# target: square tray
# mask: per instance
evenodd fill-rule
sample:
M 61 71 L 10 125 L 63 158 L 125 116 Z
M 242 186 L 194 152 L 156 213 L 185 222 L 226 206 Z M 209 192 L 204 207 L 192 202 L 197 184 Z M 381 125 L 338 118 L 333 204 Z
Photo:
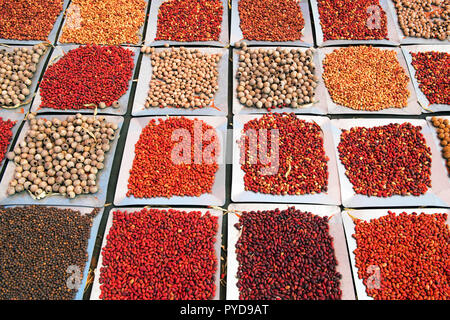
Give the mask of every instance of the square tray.
M 296 195 L 277 195 L 258 193 L 251 191 L 245 191 L 244 186 L 244 172 L 241 168 L 240 163 L 240 149 L 237 142 L 241 137 L 244 124 L 253 119 L 259 119 L 263 115 L 238 115 L 234 116 L 233 145 L 232 190 L 231 199 L 235 202 L 272 202 L 295 203 L 313 203 L 335 205 L 341 204 L 340 188 L 335 153 L 335 147 L 332 137 L 330 120 L 326 117 L 305 116 L 297 115 L 297 118 L 307 121 L 314 121 L 321 127 L 323 134 L 324 146 L 325 154 L 329 157 L 328 166 L 328 191 L 314 194 Z
M 387 24 L 387 39 L 373 40 L 328 40 L 324 41 L 324 38 L 321 24 L 320 23 L 320 17 L 319 13 L 317 0 L 310 0 L 312 9 L 313 16 L 314 26 L 316 37 L 317 46 L 321 47 L 328 46 L 357 45 L 357 44 L 395 46 L 399 44 L 398 34 L 395 28 L 395 23 L 391 14 L 390 7 L 389 9 L 387 3 L 390 0 L 380 0 L 379 2 L 382 9 L 386 12 Z
M 103 109 L 97 108 L 97 114 L 104 114 L 123 115 L 126 113 L 130 97 L 131 89 L 133 82 L 133 77 L 137 66 L 138 58 L 140 53 L 138 48 L 134 47 L 129 47 L 121 46 L 135 53 L 133 58 L 134 64 L 131 77 L 128 83 L 128 89 L 124 95 L 118 100 L 120 104 L 120 108 L 116 109 L 109 107 Z M 94 109 L 64 109 L 42 108 L 40 107 L 42 100 L 40 93 L 40 88 L 38 88 L 36 95 L 32 103 L 31 111 L 39 114 L 42 113 L 94 113 Z M 59 45 L 54 49 L 50 58 L 50 61 L 53 65 L 67 53 L 72 50 L 81 46 L 79 45 L 69 45 L 65 44 L 63 45 Z M 49 63 L 46 68 L 43 77 L 45 77 L 45 73 L 50 65 Z
M 417 98 L 410 78 L 406 89 L 411 93 L 407 101 L 407 106 L 403 108 L 389 108 L 377 111 L 371 111 L 355 110 L 351 108 L 336 104 L 332 99 L 327 89 L 325 89 L 326 101 L 328 108 L 328 114 L 371 114 L 378 115 L 382 114 L 411 115 L 417 115 L 421 114 L 421 108 L 417 101 Z M 378 49 L 392 50 L 396 51 L 398 60 L 407 75 L 409 75 L 407 64 L 400 48 L 378 47 Z M 321 75 L 323 74 L 324 70 L 322 62 L 326 55 L 339 48 L 335 47 L 327 47 L 319 49 L 319 57 L 321 62 L 319 66 Z M 322 77 L 321 81 L 323 81 Z
M 107 237 L 111 228 L 113 224 L 113 212 L 120 210 L 120 211 L 129 213 L 131 212 L 140 211 L 145 208 L 113 208 L 110 210 L 102 242 L 101 248 L 98 259 L 98 263 L 95 271 L 95 275 L 94 279 L 91 293 L 90 300 L 100 300 L 100 296 L 101 292 L 99 280 L 100 276 L 100 269 L 103 265 L 103 250 L 107 243 Z M 218 231 L 216 237 L 215 245 L 214 245 L 216 254 L 217 262 L 217 267 L 215 276 L 215 280 L 216 292 L 213 300 L 220 300 L 220 281 L 221 249 L 221 245 L 222 215 L 222 211 L 210 209 L 194 208 L 172 208 L 176 210 L 190 212 L 195 211 L 199 211 L 204 214 L 209 211 L 211 215 L 218 217 Z M 170 208 L 155 208 L 154 209 L 167 210 Z M 148 208 L 153 208 L 151 207 L 145 207 Z
M 396 208 L 398 209 L 378 209 L 346 210 L 342 211 L 342 219 L 345 231 L 346 239 L 350 257 L 354 283 L 356 290 L 358 300 L 373 300 L 373 298 L 367 295 L 365 285 L 358 275 L 358 269 L 356 266 L 354 250 L 357 248 L 356 239 L 352 237 L 355 232 L 355 225 L 349 214 L 354 217 L 365 221 L 369 221 L 372 219 L 376 219 L 381 217 L 387 215 L 389 210 L 397 214 L 404 212 L 410 214 L 414 212 L 421 213 L 445 213 L 450 214 L 450 210 L 439 208 L 428 208 L 406 209 Z M 450 217 L 447 220 L 447 226 L 450 222 Z
M 227 121 L 225 117 L 214 117 L 186 116 L 186 118 L 202 120 L 216 129 L 220 143 L 220 154 L 217 161 L 219 166 L 212 189 L 212 193 L 208 194 L 203 194 L 199 197 L 187 196 L 173 196 L 170 198 L 161 197 L 149 198 L 135 198 L 134 196 L 128 197 L 126 195 L 128 191 L 128 181 L 133 162 L 135 155 L 135 146 L 139 139 L 143 128 L 145 128 L 151 119 L 161 119 L 165 117 L 158 116 L 156 117 L 140 117 L 131 119 L 122 160 L 115 194 L 114 203 L 117 206 L 144 205 L 215 205 L 220 206 L 225 203 L 225 195 L 226 191 L 225 180 L 225 161 L 226 135 Z
M 313 51 L 313 62 L 316 64 L 315 73 L 318 79 L 318 85 L 315 89 L 315 97 L 318 102 L 307 108 L 290 108 L 292 107 L 274 108 L 271 112 L 275 113 L 292 112 L 299 114 L 327 114 L 328 110 L 327 108 L 326 95 L 328 94 L 322 79 L 322 70 L 320 67 L 321 60 L 317 49 L 311 48 L 287 47 L 283 47 L 283 49 L 299 49 L 303 51 L 310 49 Z M 266 108 L 247 107 L 242 105 L 237 97 L 237 93 L 238 81 L 235 75 L 237 73 L 239 61 L 238 53 L 241 49 L 233 49 L 233 90 L 232 94 L 233 112 L 234 115 L 241 114 L 255 114 L 268 113 Z M 251 47 L 252 50 L 262 48 L 268 50 L 274 48 L 268 47 Z
M 273 45 L 310 47 L 314 46 L 314 41 L 311 23 L 309 5 L 307 0 L 299 0 L 299 5 L 301 9 L 305 25 L 302 31 L 302 40 L 293 41 L 279 42 L 248 40 L 244 39 L 243 34 L 240 28 L 240 19 L 238 7 L 239 0 L 235 0 L 237 1 L 232 1 L 231 16 L 231 37 L 230 43 L 234 46 L 237 42 L 241 41 L 245 41 L 249 46 L 258 46 Z
M 106 121 L 118 124 L 118 128 L 116 132 L 116 138 L 111 142 L 109 151 L 105 154 L 104 169 L 99 171 L 97 175 L 97 183 L 99 191 L 95 194 L 77 195 L 73 200 L 60 195 L 49 196 L 40 200 L 34 199 L 25 191 L 11 196 L 7 196 L 7 190 L 9 183 L 13 176 L 15 171 L 15 165 L 13 161 L 8 161 L 7 166 L 0 183 L 0 205 L 19 205 L 24 203 L 31 204 L 52 206 L 50 205 L 71 206 L 75 205 L 89 207 L 99 207 L 104 205 L 106 201 L 106 196 L 109 179 L 111 174 L 112 166 L 119 136 L 123 122 L 123 118 L 119 116 L 105 116 Z M 19 135 L 15 145 L 23 141 L 30 126 L 28 121 L 26 121 Z M 53 115 L 49 116 L 37 117 L 51 119 L 55 118 L 62 119 L 66 119 L 68 115 Z
M 355 300 L 355 291 L 352 278 L 349 259 L 342 221 L 339 207 L 335 206 L 307 205 L 300 204 L 230 204 L 228 208 L 228 248 L 227 291 L 226 300 L 235 300 L 239 299 L 239 290 L 237 286 L 237 273 L 239 264 L 237 260 L 236 249 L 236 244 L 240 236 L 240 231 L 233 226 L 240 221 L 236 212 L 264 210 L 273 210 L 277 208 L 283 210 L 289 207 L 294 207 L 299 210 L 310 212 L 321 217 L 327 216 L 331 217 L 329 221 L 329 232 L 333 239 L 333 243 L 337 262 L 337 270 L 342 276 L 341 282 L 342 300 Z
M 146 54 L 143 55 L 141 63 L 132 111 L 132 116 L 165 115 L 222 115 L 226 116 L 228 112 L 228 50 L 223 48 L 207 48 L 201 47 L 195 48 L 189 47 L 189 49 L 197 49 L 201 52 L 211 54 L 222 53 L 222 57 L 217 65 L 218 73 L 218 84 L 219 88 L 214 97 L 214 105 L 218 110 L 212 107 L 191 109 L 169 107 L 163 108 L 156 107 L 145 108 L 145 104 L 150 86 L 150 82 L 152 78 L 152 73 L 151 56 Z M 159 52 L 169 49 L 157 48 L 154 51 Z
M 437 161 L 436 156 L 440 157 L 440 153 L 436 148 L 430 129 L 425 120 L 419 119 L 391 119 L 387 118 L 379 119 L 360 119 L 346 119 L 332 120 L 332 132 L 335 145 L 336 158 L 339 159 L 339 155 L 338 146 L 340 142 L 341 133 L 341 129 L 349 129 L 353 127 L 364 127 L 369 128 L 379 126 L 387 125 L 391 123 L 403 123 L 408 122 L 415 126 L 422 126 L 421 131 L 426 141 L 427 146 L 430 147 L 432 156 L 431 177 L 432 188 L 429 188 L 425 194 L 418 196 L 407 196 L 395 195 L 386 198 L 373 196 L 370 197 L 362 194 L 356 194 L 351 183 L 345 173 L 346 169 L 342 163 L 338 160 L 339 181 L 340 179 L 342 203 L 344 207 L 358 208 L 363 207 L 392 207 L 425 206 L 450 207 L 450 182 L 448 178 L 442 161 Z
M 450 111 L 450 105 L 446 104 L 430 104 L 428 99 L 419 87 L 419 84 L 416 77 L 416 71 L 412 63 L 412 57 L 410 51 L 415 53 L 420 52 L 433 51 L 450 53 L 450 46 L 423 45 L 418 45 L 416 46 L 402 46 L 401 48 L 405 58 L 408 68 L 410 75 L 411 80 L 414 87 L 417 99 L 422 108 L 422 113 L 438 112 L 445 111 Z
M 145 45 L 157 46 L 161 46 L 165 44 L 174 45 L 205 45 L 219 47 L 225 47 L 229 44 L 228 21 L 228 0 L 222 0 L 223 6 L 223 11 L 221 28 L 221 32 L 219 36 L 219 41 L 200 41 L 186 42 L 163 40 L 155 40 L 157 32 L 157 25 L 159 8 L 165 0 L 152 0 L 151 5 L 150 12 L 148 18 L 148 22 L 145 40 Z

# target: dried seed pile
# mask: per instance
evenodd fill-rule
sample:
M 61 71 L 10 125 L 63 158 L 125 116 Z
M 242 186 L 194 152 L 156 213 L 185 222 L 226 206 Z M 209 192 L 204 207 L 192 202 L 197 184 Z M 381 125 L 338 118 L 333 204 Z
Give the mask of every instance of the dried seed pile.
M 221 0 L 173 0 L 169 1 L 163 1 L 158 11 L 157 32 L 155 40 L 164 40 L 185 42 L 200 41 L 218 41 L 221 31 L 221 27 L 223 15 L 223 4 Z
M 0 107 L 19 107 L 30 93 L 29 87 L 32 83 L 32 79 L 42 55 L 44 55 L 47 49 L 44 44 L 39 44 L 32 47 L 24 47 L 20 48 L 16 47 L 12 51 L 0 50 L 0 87 L 1 91 L 0 100 Z
M 42 118 L 37 119 L 32 115 L 28 117 L 30 126 L 24 139 L 17 144 L 13 151 L 8 153 L 8 159 L 15 162 L 15 172 L 7 190 L 9 196 L 26 190 L 34 199 L 40 199 L 53 194 L 59 194 L 74 199 L 77 195 L 94 193 L 98 192 L 97 179 L 98 172 L 104 168 L 105 155 L 110 149 L 112 142 L 115 138 L 118 127 L 115 123 L 106 121 L 104 117 L 89 117 L 78 114 L 74 116 L 68 116 L 64 121 L 57 118 L 49 120 Z
M 4 121 L 2 117 L 0 117 L 0 163 L 3 161 L 9 145 L 13 137 L 12 129 L 16 123 L 15 121 L 12 121 L 8 119 Z
M 324 40 L 376 40 L 387 39 L 387 18 L 386 13 L 380 5 L 380 0 L 357 0 L 353 1 L 343 0 L 319 0 L 317 1 L 323 35 Z
M 245 190 L 267 194 L 286 195 L 297 195 L 321 193 L 328 191 L 328 169 L 327 164 L 328 158 L 325 153 L 323 141 L 323 133 L 320 127 L 314 122 L 308 122 L 298 119 L 293 113 L 289 114 L 272 113 L 264 115 L 260 118 L 251 120 L 246 123 L 239 143 L 241 151 L 240 156 L 241 168 L 244 172 L 244 180 Z
M 48 68 L 44 75 L 40 85 L 40 93 L 42 100 L 40 108 L 65 109 L 92 109 L 96 107 L 104 108 L 112 106 L 114 108 L 121 107 L 117 101 L 120 97 L 124 95 L 128 89 L 134 66 L 133 56 L 135 52 L 118 46 L 107 46 L 87 45 L 71 50 Z
M 81 281 L 76 274 L 68 272 L 69 268 L 79 268 L 81 278 L 88 258 L 87 247 L 93 218 L 98 213 L 98 209 L 93 210 L 90 214 L 83 215 L 78 211 L 67 209 L 60 209 L 52 207 L 34 206 L 0 208 L 0 275 L 0 300 L 70 300 L 75 298 L 76 290 L 68 288 L 68 283 L 76 285 L 76 280 Z M 72 282 L 70 277 L 74 278 Z
M 450 257 L 450 232 L 446 222 L 448 214 L 442 213 L 429 214 L 421 213 L 408 214 L 404 212 L 397 214 L 389 211 L 388 215 L 376 219 L 372 219 L 368 222 L 360 220 L 355 221 L 355 232 L 353 236 L 357 243 L 357 249 L 354 251 L 359 278 L 365 283 L 367 294 L 377 300 L 450 300 L 450 277 L 448 271 L 448 265 Z M 377 275 L 366 270 L 379 270 L 379 280 Z
M 125 44 L 139 44 L 140 32 L 139 30 L 143 25 L 145 21 L 146 0 L 72 0 L 67 12 L 67 22 L 64 26 L 59 41 L 63 43 L 102 44 L 114 45 Z
M 249 40 L 279 42 L 300 40 L 305 23 L 298 0 L 239 0 L 238 6 L 240 21 L 240 26 L 244 39 Z
M 407 106 L 407 101 L 410 93 L 407 87 L 409 81 L 409 77 L 398 61 L 396 51 L 392 50 L 385 50 L 372 47 L 362 46 L 353 46 L 349 47 L 336 49 L 331 53 L 326 55 L 323 61 L 324 69 L 323 77 L 325 84 L 332 99 L 335 103 L 355 110 L 376 111 L 388 108 L 403 108 Z
M 169 50 L 164 50 L 156 53 L 152 47 L 151 49 L 152 79 L 150 82 L 150 87 L 145 105 L 146 108 L 153 107 L 198 108 L 208 107 L 212 102 L 215 94 L 218 89 L 218 63 L 222 57 L 221 53 L 213 54 L 203 53 L 197 49 L 187 49 L 183 47 L 179 49 L 173 48 Z
M 315 94 L 314 90 L 319 80 L 315 74 L 315 65 L 313 61 L 313 53 L 311 49 L 306 50 L 281 48 L 271 49 L 248 49 L 245 44 L 239 44 L 243 48 L 238 52 L 239 62 L 236 77 L 238 81 L 237 92 L 237 96 L 241 104 L 247 107 L 260 108 L 264 108 L 270 111 L 274 108 L 290 107 L 293 108 L 300 108 L 315 102 Z
M 198 196 L 211 192 L 215 179 L 215 174 L 218 169 L 217 159 L 220 151 L 220 147 L 217 133 L 213 127 L 198 119 L 193 120 L 183 117 L 172 117 L 164 119 L 152 119 L 142 131 L 139 139 L 135 146 L 135 156 L 129 178 L 127 196 L 133 196 L 137 198 L 168 197 L 177 196 Z
M 46 41 L 54 25 L 56 20 L 63 8 L 63 0 L 2 0 L 0 3 L 0 39 L 29 40 L 39 40 Z
M 436 128 L 436 132 L 440 141 L 440 142 L 442 149 L 442 155 L 444 158 L 446 162 L 447 169 L 450 175 L 450 121 L 447 119 L 440 118 L 436 117 L 432 117 L 432 122 L 434 127 Z
M 198 211 L 187 212 L 174 210 L 143 209 L 135 212 L 118 211 L 114 212 L 113 224 L 107 236 L 106 246 L 102 249 L 103 265 L 100 270 L 101 299 L 110 300 L 136 300 L 140 299 L 151 300 L 204 300 L 213 298 L 216 290 L 215 283 L 215 272 L 218 265 L 214 247 L 218 226 L 218 218 L 208 212 L 203 215 Z
M 431 186 L 431 150 L 427 145 L 420 126 L 414 126 L 407 122 L 402 124 L 392 124 L 370 128 L 360 127 L 354 127 L 349 130 L 342 130 L 338 148 L 340 160 L 345 167 L 347 176 L 353 186 L 353 190 L 358 194 L 381 197 L 389 197 L 395 195 L 411 195 L 418 196 L 426 193 Z
M 341 274 L 336 271 L 337 262 L 334 251 L 333 240 L 329 233 L 328 218 L 316 216 L 309 212 L 303 212 L 292 207 L 285 210 L 275 210 L 243 212 L 235 227 L 240 230 L 241 234 L 236 244 L 236 253 L 239 264 L 237 275 L 240 299 L 245 300 L 321 300 L 340 299 L 342 294 L 340 287 Z
M 420 90 L 425 94 L 430 104 L 450 104 L 450 54 L 445 52 L 427 51 L 429 52 L 410 52 L 412 59 L 412 64 L 415 69 L 415 76 L 418 82 Z
M 448 22 L 450 14 L 450 0 L 411 0 L 407 1 L 401 0 L 393 0 L 397 13 L 399 24 L 405 36 L 430 39 L 448 40 L 450 35 L 450 31 L 448 28 Z

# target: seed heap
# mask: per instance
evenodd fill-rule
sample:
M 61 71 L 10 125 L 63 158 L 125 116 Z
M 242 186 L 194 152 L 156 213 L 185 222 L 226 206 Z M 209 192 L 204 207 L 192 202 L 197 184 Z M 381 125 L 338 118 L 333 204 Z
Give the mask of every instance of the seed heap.
M 215 94 L 218 89 L 218 64 L 222 55 L 221 53 L 213 54 L 203 53 L 196 49 L 187 49 L 183 48 L 177 49 L 174 48 L 155 53 L 152 47 L 151 63 L 152 65 L 152 78 L 145 105 L 146 108 L 153 107 L 198 108 L 204 108 L 209 106 L 212 102 Z
M 322 76 L 329 93 L 335 103 L 355 110 L 376 111 L 388 108 L 403 108 L 407 106 L 407 101 L 410 93 L 407 87 L 409 81 L 409 77 L 398 61 L 396 51 L 392 50 L 384 50 L 372 47 L 362 46 L 353 46 L 349 47 L 336 49 L 331 53 L 326 55 L 325 59 L 323 60 L 324 72 Z
M 9 145 L 13 137 L 12 129 L 16 123 L 15 121 L 12 121 L 8 119 L 4 121 L 2 117 L 0 117 L 0 163 L 3 161 Z
M 78 211 L 67 209 L 60 209 L 52 207 L 34 206 L 27 206 L 23 207 L 0 208 L 0 275 L 0 300 L 73 300 L 77 291 L 68 287 L 68 283 L 75 284 L 83 279 L 75 279 L 76 275 L 66 271 L 70 268 L 79 268 L 81 277 L 88 258 L 87 249 L 93 217 L 98 213 L 98 209 L 93 210 L 90 214 L 83 215 Z M 72 282 L 70 277 L 74 278 Z
M 355 221 L 355 232 L 353 236 L 357 243 L 357 248 L 354 252 L 359 277 L 365 283 L 367 294 L 377 300 L 450 300 L 450 284 L 448 272 L 448 264 L 450 257 L 450 232 L 446 222 L 448 214 L 442 213 L 429 214 L 421 213 L 408 214 L 403 212 L 398 215 L 390 211 L 388 215 L 376 219 L 372 219 L 368 222 L 360 220 Z M 379 270 L 379 282 L 372 283 L 373 273 L 367 271 L 374 266 Z
M 241 150 L 241 169 L 245 172 L 244 179 L 245 190 L 267 194 L 286 195 L 297 195 L 321 193 L 327 191 L 328 179 L 327 157 L 324 150 L 322 129 L 314 122 L 308 122 L 298 119 L 293 113 L 287 114 L 272 113 L 264 115 L 260 118 L 251 120 L 245 124 L 242 136 L 239 142 Z M 273 157 L 278 157 L 278 163 L 273 163 L 260 154 L 269 154 Z M 272 136 L 272 130 L 278 130 L 278 151 L 275 144 L 271 145 L 277 136 Z M 267 137 L 267 143 L 263 140 Z
M 450 121 L 447 119 L 440 118 L 436 117 L 432 117 L 432 122 L 434 127 L 436 128 L 436 132 L 440 141 L 440 142 L 442 149 L 442 155 L 444 158 L 446 162 L 447 169 L 450 175 Z
M 445 52 L 428 51 L 430 52 L 416 52 L 418 53 L 411 52 L 412 60 L 412 64 L 416 71 L 415 76 L 419 84 L 419 88 L 426 96 L 430 104 L 450 104 L 450 54 Z
M 333 240 L 329 233 L 328 218 L 316 216 L 309 212 L 303 212 L 292 207 L 285 210 L 276 209 L 272 210 L 243 212 L 236 227 L 241 233 L 236 245 L 236 253 L 239 264 L 237 275 L 240 299 L 245 300 L 304 300 L 328 300 L 341 298 L 340 282 L 341 276 L 336 270 L 337 262 L 334 251 Z
M 184 42 L 201 41 L 218 41 L 221 31 L 221 27 L 223 15 L 223 4 L 221 0 L 172 0 L 168 1 L 163 1 L 158 11 L 157 32 L 155 40 L 164 40 Z
M 279 42 L 300 40 L 305 23 L 301 9 L 297 0 L 239 0 L 238 6 L 240 21 L 240 26 L 244 39 L 249 40 L 266 41 Z
M 407 122 L 402 124 L 392 124 L 370 128 L 360 127 L 354 127 L 349 130 L 342 130 L 340 141 L 338 148 L 340 159 L 346 170 L 346 175 L 353 186 L 353 190 L 358 194 L 381 197 L 389 197 L 395 195 L 411 195 L 418 196 L 426 193 L 431 186 L 431 150 L 427 145 L 420 126 L 414 126 Z
M 323 35 L 324 40 L 376 40 L 387 39 L 387 20 L 386 13 L 380 5 L 380 0 L 357 0 L 353 1 L 343 0 L 318 0 L 318 7 Z
M 63 8 L 63 0 L 9 0 L 7 1 L 1 1 L 0 22 L 0 39 L 29 40 L 39 40 L 46 41 L 54 25 L 56 20 Z
M 28 116 L 30 126 L 24 139 L 17 144 L 13 151 L 8 153 L 8 159 L 15 162 L 15 171 L 7 192 L 9 196 L 26 190 L 34 199 L 40 199 L 53 194 L 60 194 L 72 199 L 78 195 L 98 192 L 97 179 L 97 173 L 104 168 L 105 155 L 110 149 L 111 143 L 115 138 L 118 127 L 115 123 L 107 122 L 104 117 L 89 117 L 78 114 L 74 116 L 68 116 L 64 121 L 57 118 L 50 120 L 43 118 L 35 119 L 34 115 Z
M 205 193 L 211 193 L 215 178 L 215 174 L 218 169 L 217 159 L 220 151 L 220 147 L 217 133 L 213 127 L 202 121 L 197 119 L 192 120 L 184 117 L 174 117 L 163 119 L 152 119 L 142 131 L 139 139 L 135 146 L 135 156 L 129 178 L 127 196 L 133 196 L 137 198 L 168 197 L 177 196 L 199 196 Z M 209 142 L 204 141 L 200 144 L 202 137 Z
M 407 1 L 401 0 L 393 0 L 395 4 L 396 9 L 400 26 L 405 36 L 430 39 L 448 40 L 450 35 L 450 31 L 448 28 L 448 22 L 450 15 L 450 1 L 446 0 L 411 0 Z
M 59 42 L 64 43 L 101 44 L 115 45 L 124 44 L 139 44 L 139 30 L 143 25 L 145 21 L 145 10 L 147 4 L 145 0 L 72 0 L 67 12 L 67 20 L 71 22 L 64 25 Z
M 117 100 L 127 92 L 132 75 L 134 64 L 133 57 L 135 52 L 118 46 L 106 46 L 88 45 L 79 47 L 70 51 L 59 60 L 47 69 L 40 85 L 40 92 L 42 100 L 41 108 L 64 109 L 91 109 L 97 106 L 103 109 L 110 106 L 114 108 L 121 107 Z
M 114 212 L 113 224 L 107 236 L 107 242 L 102 251 L 103 265 L 100 270 L 101 299 L 110 300 L 125 299 L 136 300 L 140 299 L 151 300 L 204 300 L 213 298 L 216 290 L 215 283 L 215 273 L 218 263 L 214 247 L 218 226 L 218 219 L 208 212 L 203 215 L 198 211 L 187 212 L 174 210 L 143 209 L 135 212 L 118 211 Z
M 310 48 L 305 51 L 298 49 L 248 49 L 243 42 L 242 48 L 238 53 L 239 59 L 239 63 L 236 77 L 238 81 L 237 92 L 237 96 L 241 104 L 247 107 L 266 108 L 269 112 L 274 108 L 290 107 L 293 108 L 300 108 L 315 102 L 315 94 L 314 89 L 317 85 L 318 79 L 315 73 L 315 65 L 313 61 L 313 52 Z
M 24 102 L 26 98 L 30 93 L 29 87 L 32 83 L 33 76 L 36 71 L 41 56 L 45 54 L 46 50 L 46 46 L 43 44 L 39 44 L 32 47 L 24 47 L 20 48 L 16 47 L 11 51 L 9 52 L 4 49 L 0 50 L 0 87 L 1 91 L 0 100 L 0 107 L 17 107 Z

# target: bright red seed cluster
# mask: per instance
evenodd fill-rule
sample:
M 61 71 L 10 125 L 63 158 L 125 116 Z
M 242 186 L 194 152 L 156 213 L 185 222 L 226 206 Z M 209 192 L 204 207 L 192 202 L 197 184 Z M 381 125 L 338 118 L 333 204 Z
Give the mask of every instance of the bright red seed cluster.
M 356 0 L 352 1 L 346 0 L 318 0 L 318 7 L 324 40 L 366 40 L 387 39 L 387 20 L 386 13 L 380 5 L 379 0 Z
M 333 240 L 329 233 L 328 218 L 316 216 L 309 212 L 303 212 L 292 207 L 286 210 L 275 210 L 243 212 L 236 227 L 242 232 L 236 246 L 236 253 L 239 264 L 237 276 L 241 300 L 279 300 L 283 299 L 297 300 L 304 299 L 313 300 L 340 299 L 342 294 L 340 287 L 341 274 L 336 271 L 337 262 L 334 251 Z
M 329 159 L 325 153 L 323 141 L 323 133 L 319 125 L 314 122 L 308 122 L 297 118 L 295 114 L 280 113 L 264 114 L 261 118 L 248 121 L 244 126 L 243 134 L 239 142 L 241 149 L 241 168 L 245 173 L 244 178 L 245 190 L 261 193 L 283 195 L 299 195 L 326 192 L 328 183 L 328 170 L 327 163 Z M 266 154 L 271 156 L 264 157 Z
M 11 130 L 17 122 L 7 119 L 5 122 L 1 116 L 0 118 L 0 163 L 2 162 L 6 153 L 8 149 L 8 147 L 13 137 L 12 130 Z
M 218 41 L 220 36 L 223 10 L 223 4 L 221 0 L 170 0 L 162 3 L 159 9 L 158 16 L 156 40 L 167 40 L 184 42 L 199 41 Z
M 55 63 L 49 67 L 45 73 L 40 86 L 40 92 L 42 99 L 41 108 L 66 109 L 92 109 L 102 101 L 106 106 L 110 106 L 127 92 L 134 65 L 133 57 L 135 52 L 118 46 L 109 46 L 87 45 L 71 50 Z
M 450 104 L 450 54 L 445 52 L 428 51 L 430 52 L 416 52 L 418 53 L 411 52 L 412 60 L 412 64 L 416 71 L 415 76 L 419 84 L 419 88 L 426 96 L 430 104 Z
M 218 263 L 215 252 L 215 244 L 218 227 L 218 219 L 208 212 L 204 215 L 197 211 L 188 212 L 173 210 L 144 209 L 134 212 L 114 211 L 113 224 L 107 236 L 107 242 L 102 252 L 103 264 L 100 270 L 101 298 L 107 300 L 113 299 L 134 300 L 142 299 L 149 300 L 204 300 L 213 298 L 215 293 L 215 273 Z
M 438 213 L 432 214 L 417 213 L 409 214 L 403 212 L 397 215 L 389 211 L 388 215 L 368 221 L 356 220 L 355 232 L 353 236 L 357 243 L 357 249 L 354 251 L 359 278 L 363 280 L 368 295 L 378 300 L 420 300 L 424 299 L 437 300 L 450 300 L 450 234 L 448 225 L 446 224 L 447 214 Z
M 217 133 L 213 127 L 202 121 L 197 119 L 192 120 L 184 117 L 173 117 L 165 119 L 152 119 L 143 130 L 138 141 L 135 146 L 135 156 L 129 178 L 127 196 L 133 196 L 137 198 L 168 197 L 177 196 L 198 196 L 202 194 L 211 192 L 215 179 L 215 174 L 218 169 L 217 159 L 220 149 Z
M 370 128 L 360 127 L 354 127 L 349 130 L 342 130 L 341 138 L 338 147 L 340 159 L 346 170 L 346 175 L 352 184 L 356 193 L 369 196 L 388 197 L 395 195 L 412 195 L 417 196 L 426 193 L 431 184 L 431 150 L 427 145 L 420 126 L 414 126 L 409 123 L 392 124 Z
M 0 39 L 31 40 L 39 40 L 46 41 L 53 28 L 56 20 L 63 8 L 63 0 L 0 0 Z

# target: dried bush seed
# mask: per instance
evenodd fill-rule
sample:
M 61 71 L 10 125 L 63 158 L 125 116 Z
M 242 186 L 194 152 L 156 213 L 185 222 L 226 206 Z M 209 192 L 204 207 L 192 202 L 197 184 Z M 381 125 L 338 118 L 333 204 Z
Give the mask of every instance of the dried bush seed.
M 159 52 L 153 52 L 151 56 L 152 70 L 152 77 L 145 106 L 146 108 L 155 107 L 196 108 L 204 108 L 209 106 L 213 102 L 214 96 L 218 89 L 218 64 L 222 56 L 220 53 L 214 54 L 203 53 L 196 49 L 186 49 L 182 47 L 178 49 L 173 48 Z
M 74 284 L 83 279 L 68 279 L 75 274 L 66 270 L 79 270 L 81 278 L 88 258 L 87 248 L 93 219 L 97 214 L 99 210 L 95 209 L 89 214 L 83 215 L 78 211 L 74 210 L 40 206 L 0 208 L 0 300 L 67 300 L 74 299 L 77 290 L 69 287 L 67 283 Z
M 406 108 L 410 94 L 408 87 L 409 77 L 399 62 L 397 56 L 397 52 L 393 50 L 384 50 L 373 47 L 361 46 L 352 46 L 350 47 L 336 49 L 331 53 L 326 55 L 325 59 L 323 60 L 324 72 L 322 76 L 329 93 L 335 103 L 355 110 L 376 111 L 388 108 Z
M 355 220 L 355 232 L 352 236 L 356 239 L 357 247 L 354 252 L 359 277 L 365 283 L 367 294 L 377 300 L 450 300 L 450 285 L 448 267 L 450 256 L 450 234 L 448 225 L 446 224 L 447 214 L 443 213 L 428 214 L 422 213 L 407 214 L 405 211 L 397 215 L 389 210 L 388 215 L 376 219 L 372 219 L 368 222 L 361 220 Z M 374 274 L 376 270 L 380 271 L 378 275 Z
M 218 228 L 218 218 L 208 212 L 204 214 L 198 211 L 189 212 L 175 210 L 144 209 L 134 212 L 118 211 L 114 212 L 113 224 L 107 236 L 106 246 L 102 249 L 103 264 L 100 269 L 101 299 L 110 300 L 200 300 L 212 299 L 215 294 L 215 272 L 218 266 L 214 244 L 221 239 L 216 239 Z
M 237 275 L 240 300 L 333 300 L 341 298 L 340 280 L 342 276 L 336 270 L 337 263 L 333 245 L 333 239 L 329 233 L 328 217 L 320 217 L 308 212 L 303 212 L 292 207 L 285 210 L 276 209 L 272 210 L 243 212 L 240 216 L 239 221 L 235 226 L 240 232 L 240 236 L 236 244 L 236 254 L 239 265 Z

